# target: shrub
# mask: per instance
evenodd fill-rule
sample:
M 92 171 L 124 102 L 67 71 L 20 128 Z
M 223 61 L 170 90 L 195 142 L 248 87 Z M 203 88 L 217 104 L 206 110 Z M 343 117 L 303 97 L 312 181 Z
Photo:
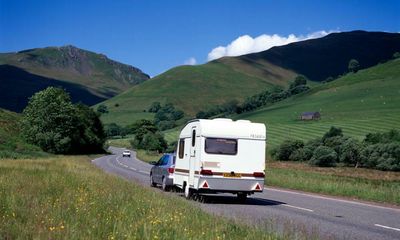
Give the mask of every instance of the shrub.
M 375 168 L 381 170 L 400 171 L 400 143 L 395 142 L 391 143 L 381 144 L 376 144 L 370 145 L 363 149 L 361 153 L 361 158 L 366 167 Z
M 340 136 L 333 136 L 335 137 L 326 138 L 323 145 L 331 148 L 334 149 L 337 154 L 340 155 L 341 148 L 342 144 L 346 142 L 350 137 Z
M 160 102 L 153 102 L 148 110 L 148 112 L 156 113 L 161 109 L 161 105 Z
M 351 59 L 348 64 L 348 68 L 349 72 L 354 72 L 354 73 L 358 71 L 360 67 L 360 66 L 359 62 L 355 59 Z
M 303 147 L 304 148 L 299 148 L 292 152 L 289 157 L 289 160 L 294 161 L 305 161 L 309 160 L 312 155 L 312 151 L 310 156 L 309 152 L 310 153 L 309 149 L 307 149 Z
M 329 167 L 334 166 L 336 165 L 337 157 L 337 153 L 331 148 L 324 146 L 320 146 L 316 148 L 310 161 L 310 164 L 322 167 Z
M 326 139 L 333 137 L 339 136 L 343 136 L 343 133 L 341 128 L 337 128 L 333 126 L 332 126 L 328 132 L 324 134 L 323 139 L 322 137 L 322 141 L 325 142 Z
M 355 139 L 351 138 L 348 138 L 340 147 L 339 161 L 345 164 L 346 165 L 358 167 L 360 165 L 361 159 L 361 154 L 362 146 L 360 142 Z
M 281 160 L 288 160 L 290 159 L 290 155 L 296 150 L 303 147 L 304 145 L 304 143 L 302 141 L 298 140 L 285 140 L 282 144 L 278 146 L 275 150 L 271 152 L 274 159 Z
M 109 112 L 107 106 L 103 104 L 99 105 L 97 108 L 97 112 L 101 114 L 107 113 Z

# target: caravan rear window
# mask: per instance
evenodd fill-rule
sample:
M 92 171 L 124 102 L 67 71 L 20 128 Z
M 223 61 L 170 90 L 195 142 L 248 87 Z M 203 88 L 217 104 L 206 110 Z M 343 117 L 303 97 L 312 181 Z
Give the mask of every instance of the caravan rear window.
M 206 138 L 205 143 L 205 152 L 211 154 L 219 154 L 232 155 L 236 155 L 237 153 L 237 140 L 235 139 L 212 138 L 211 138 Z

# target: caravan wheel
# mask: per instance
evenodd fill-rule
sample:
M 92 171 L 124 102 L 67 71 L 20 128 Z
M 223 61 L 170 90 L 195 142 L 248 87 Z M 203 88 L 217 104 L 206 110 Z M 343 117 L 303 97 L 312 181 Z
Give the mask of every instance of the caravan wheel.
M 185 184 L 185 188 L 184 193 L 186 199 L 190 199 L 192 197 L 193 193 L 192 188 L 191 190 L 188 184 Z
M 247 199 L 247 194 L 245 193 L 238 193 L 237 195 L 237 199 L 240 203 L 244 203 Z

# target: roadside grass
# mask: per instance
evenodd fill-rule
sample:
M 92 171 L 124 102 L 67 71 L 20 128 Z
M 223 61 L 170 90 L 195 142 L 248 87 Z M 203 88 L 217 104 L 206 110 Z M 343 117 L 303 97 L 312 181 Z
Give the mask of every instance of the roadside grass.
M 50 156 L 52 155 L 42 151 L 39 147 L 27 143 L 21 135 L 19 127 L 19 123 L 21 115 L 13 112 L 2 109 L 0 109 L 0 159 L 10 158 L 14 159 L 29 158 L 34 158 Z
M 165 195 L 161 192 L 154 191 L 111 175 L 106 174 L 91 164 L 89 156 L 57 156 L 52 158 L 29 160 L 4 160 L 0 162 L 0 238 L 5 239 L 278 239 L 277 234 L 267 233 L 255 228 L 246 226 L 231 220 L 227 220 L 220 217 L 209 215 L 180 197 Z
M 143 150 L 139 149 L 141 150 L 135 150 L 137 154 L 137 157 L 138 159 L 143 161 L 146 162 L 158 161 L 161 157 L 164 154 L 161 154 L 154 152 Z
M 377 170 L 354 168 L 339 167 L 335 168 L 321 168 L 308 166 L 304 163 L 274 162 L 268 162 L 266 169 L 266 185 L 311 192 L 337 196 L 341 196 L 363 200 L 400 205 L 400 173 L 396 172 L 384 172 Z
M 133 140 L 133 138 L 122 138 L 120 139 L 111 139 L 107 140 L 107 145 L 115 147 L 125 148 L 130 149 L 131 147 L 130 140 Z

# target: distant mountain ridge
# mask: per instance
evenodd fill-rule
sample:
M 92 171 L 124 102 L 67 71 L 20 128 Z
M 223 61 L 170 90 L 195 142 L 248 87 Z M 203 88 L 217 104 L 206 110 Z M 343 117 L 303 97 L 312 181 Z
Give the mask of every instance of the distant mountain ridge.
M 391 59 L 394 53 L 400 51 L 400 33 L 375 32 L 357 31 L 332 33 L 322 38 L 308 40 L 289 44 L 284 46 L 274 47 L 266 51 L 240 56 L 238 58 L 243 61 L 256 62 L 261 60 L 268 61 L 283 68 L 288 69 L 306 76 L 313 81 L 322 81 L 329 77 L 335 77 L 347 71 L 348 63 L 350 59 L 355 59 L 359 61 L 361 68 L 368 68 L 386 60 Z
M 138 68 L 109 59 L 105 55 L 92 52 L 69 45 L 69 46 L 40 48 L 30 49 L 12 53 L 0 53 L 0 82 L 2 86 L 0 89 L 0 95 L 7 95 L 9 98 L 0 97 L 0 107 L 15 111 L 21 111 L 24 106 L 23 102 L 27 102 L 29 95 L 48 86 L 62 86 L 74 96 L 73 99 L 88 104 L 94 104 L 107 99 L 120 93 L 131 87 L 149 79 L 148 75 L 144 73 Z M 19 104 L 11 104 L 11 102 L 18 102 Z M 80 92 L 75 91 L 80 88 Z
M 278 86 L 285 88 L 299 74 L 303 74 L 313 81 L 320 82 L 331 76 L 335 77 L 347 71 L 349 61 L 354 58 L 358 60 L 362 68 L 367 68 L 388 60 L 392 58 L 395 52 L 400 52 L 400 33 L 353 31 L 349 32 L 333 33 L 321 38 L 298 42 L 278 47 L 274 47 L 266 51 L 235 57 L 224 57 L 201 65 L 189 66 L 179 66 L 171 69 L 104 102 L 108 106 L 110 113 L 101 117 L 106 122 L 117 122 L 123 124 L 127 124 L 134 119 L 145 116 L 151 118 L 151 113 L 143 113 L 155 100 L 164 103 L 171 102 L 178 108 L 184 110 L 187 115 L 194 116 L 199 110 L 206 110 L 216 105 L 233 100 L 242 101 L 246 98 L 267 89 Z

